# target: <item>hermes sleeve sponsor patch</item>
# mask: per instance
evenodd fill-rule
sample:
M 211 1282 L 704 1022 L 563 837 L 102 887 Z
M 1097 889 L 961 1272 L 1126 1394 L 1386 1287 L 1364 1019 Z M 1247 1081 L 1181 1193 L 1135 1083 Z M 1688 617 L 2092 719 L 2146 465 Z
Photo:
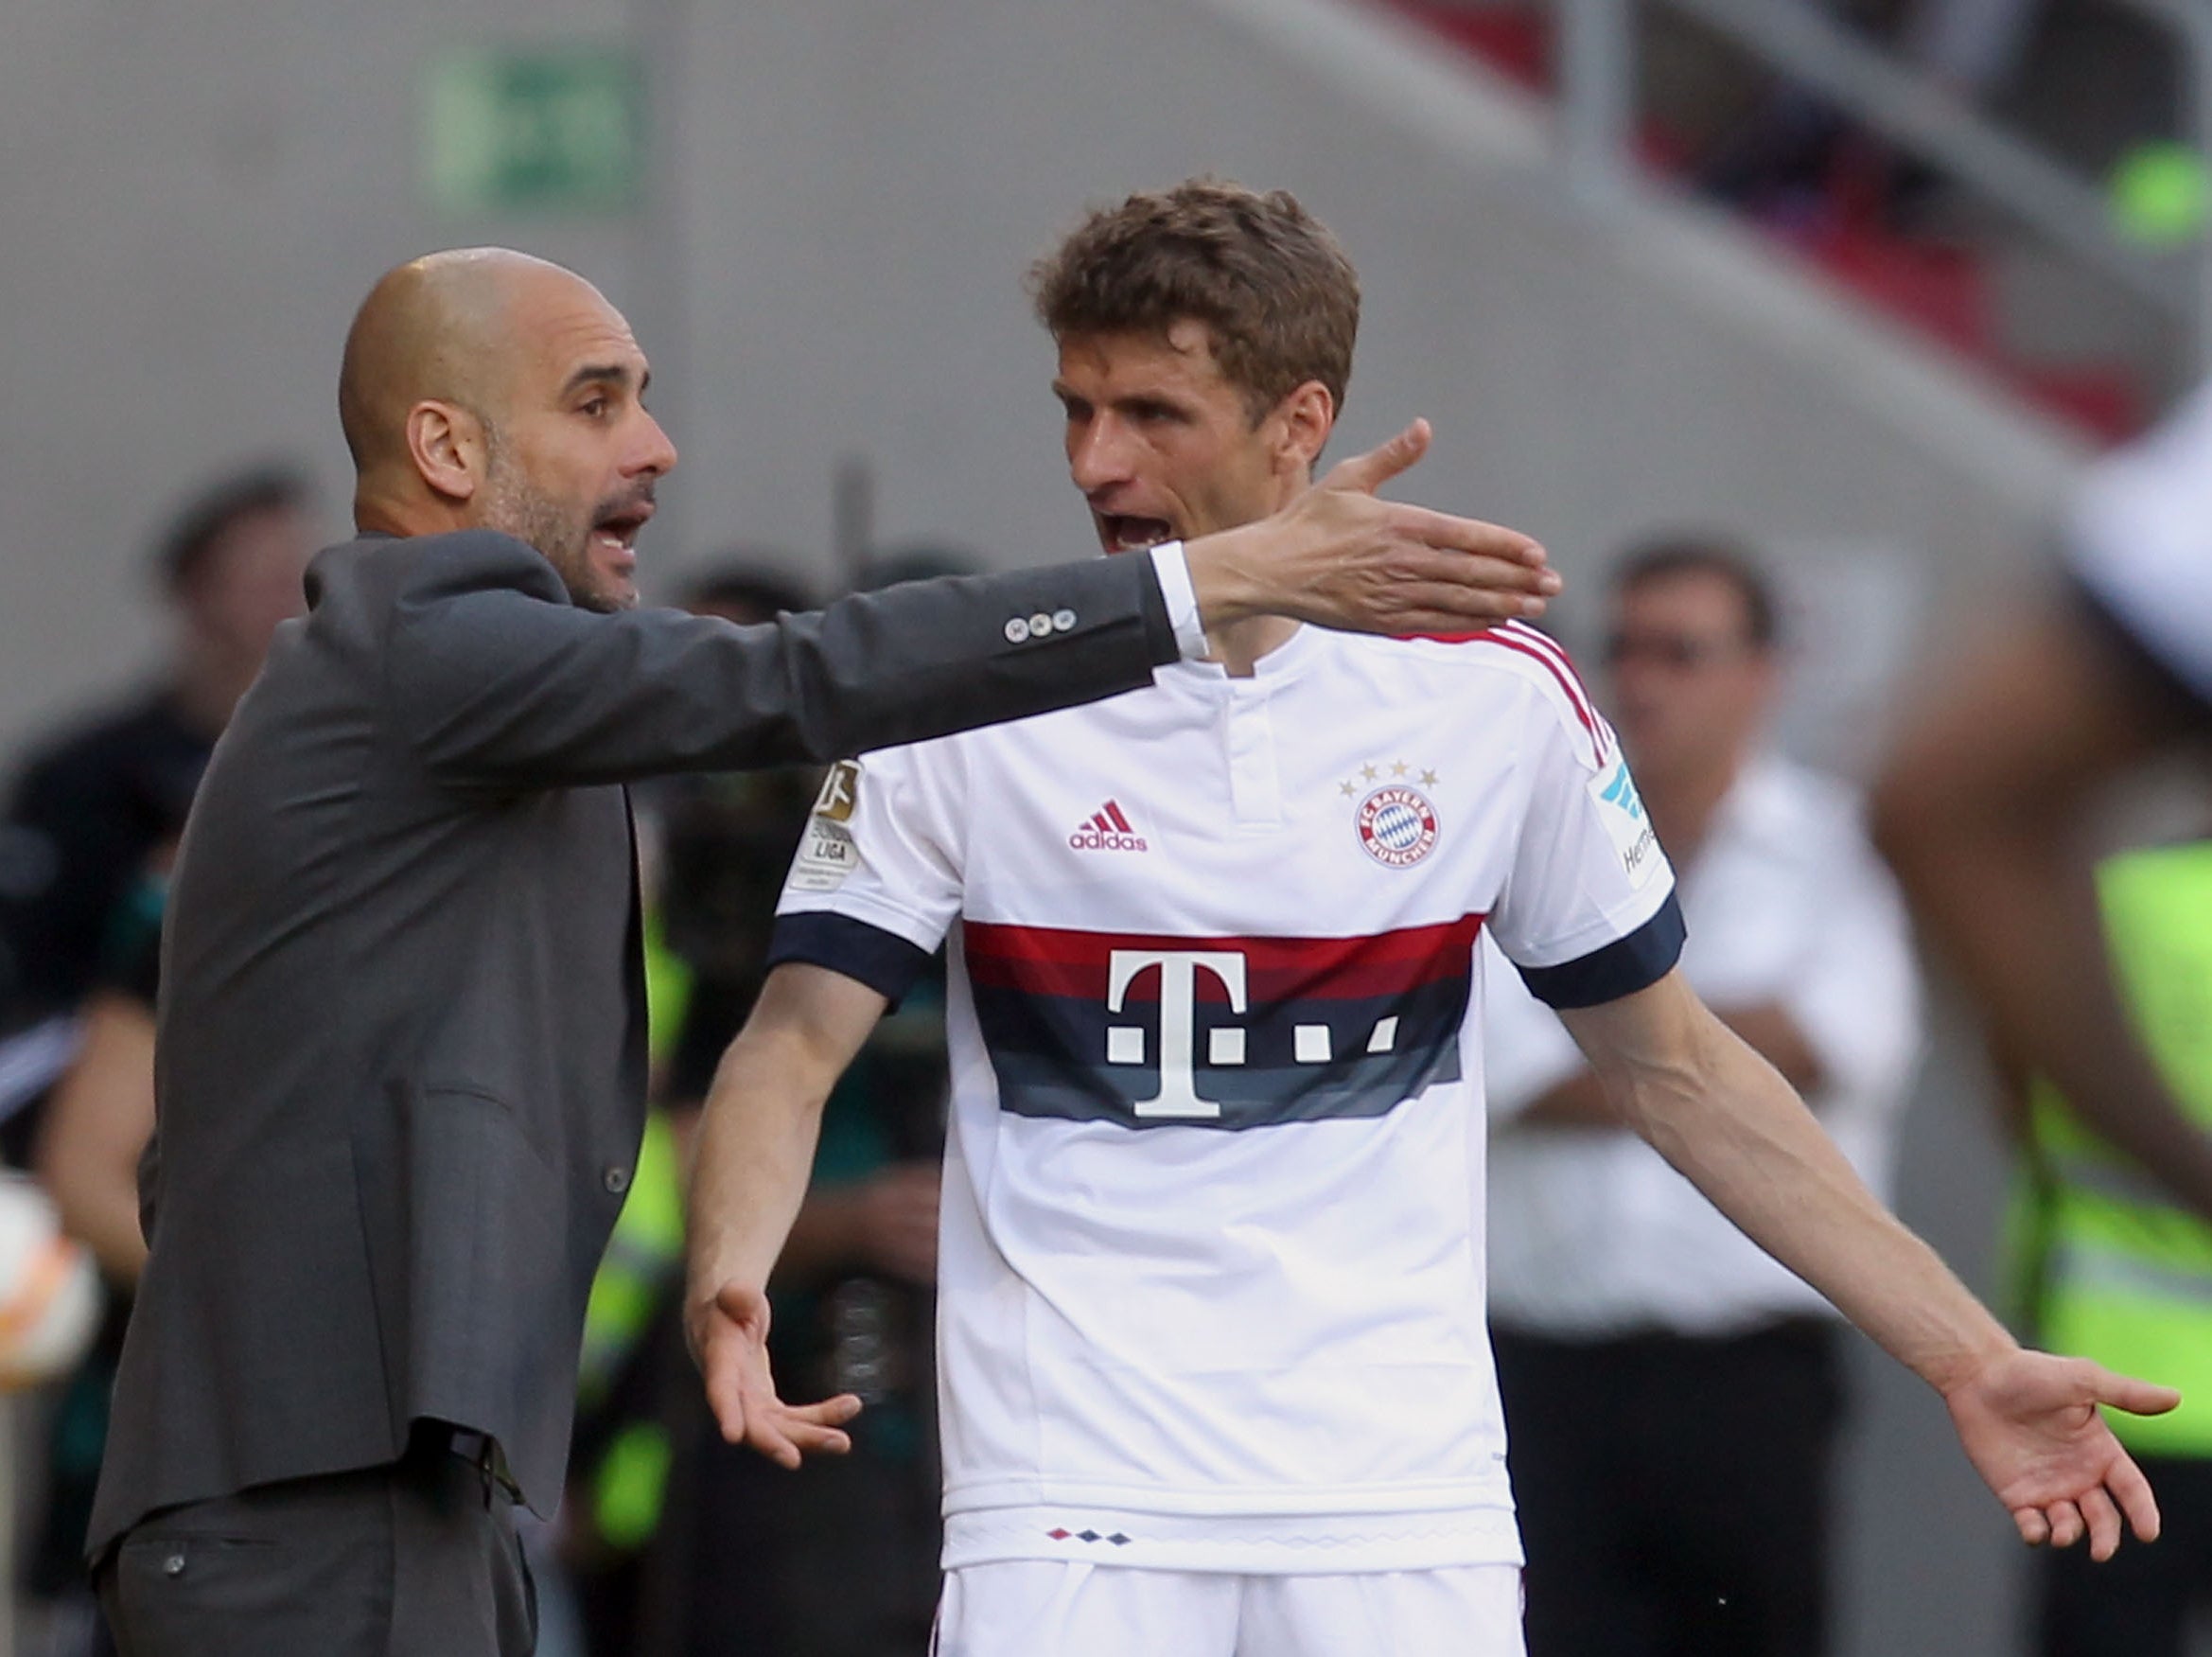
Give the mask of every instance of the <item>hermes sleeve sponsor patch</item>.
M 1603 770 L 1587 784 L 1600 819 L 1634 889 L 1641 889 L 1660 863 L 1658 842 L 1625 762 L 1617 758 L 1610 767 Z

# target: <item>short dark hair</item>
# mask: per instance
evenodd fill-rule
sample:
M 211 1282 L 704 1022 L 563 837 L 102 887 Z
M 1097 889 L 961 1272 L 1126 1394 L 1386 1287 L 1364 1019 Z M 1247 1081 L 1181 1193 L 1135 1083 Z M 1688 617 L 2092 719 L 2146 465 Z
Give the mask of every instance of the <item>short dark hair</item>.
M 263 513 L 307 508 L 314 492 L 306 469 L 285 463 L 271 463 L 230 473 L 202 490 L 176 512 L 156 544 L 154 565 L 165 588 L 174 594 L 192 585 L 203 572 L 218 545 L 241 520 Z
M 1701 533 L 1671 535 L 1643 542 L 1618 561 L 1609 578 L 1609 588 L 1616 595 L 1651 581 L 1685 574 L 1705 574 L 1720 579 L 1735 591 L 1743 608 L 1747 643 L 1759 650 L 1771 650 L 1781 643 L 1781 615 L 1773 586 L 1758 560 L 1744 544 L 1727 536 Z
M 1117 205 L 1095 209 L 1050 255 L 1031 265 L 1027 282 L 1039 319 L 1055 339 L 1137 332 L 1164 336 L 1175 322 L 1193 319 L 1208 328 L 1213 355 L 1226 379 L 1243 394 L 1255 424 L 1299 384 L 1317 379 L 1343 411 L 1361 309 L 1358 275 L 1336 239 L 1288 191 L 1254 192 L 1227 181 L 1200 177 L 1163 192 L 1133 194 Z

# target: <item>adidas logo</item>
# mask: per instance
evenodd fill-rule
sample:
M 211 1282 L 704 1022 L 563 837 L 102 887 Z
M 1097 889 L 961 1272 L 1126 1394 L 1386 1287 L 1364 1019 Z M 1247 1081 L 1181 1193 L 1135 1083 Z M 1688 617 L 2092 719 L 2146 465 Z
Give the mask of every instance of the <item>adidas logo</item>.
M 1136 833 L 1117 802 L 1110 799 L 1100 809 L 1067 837 L 1069 845 L 1078 850 L 1129 851 L 1143 852 L 1149 850 L 1147 841 Z

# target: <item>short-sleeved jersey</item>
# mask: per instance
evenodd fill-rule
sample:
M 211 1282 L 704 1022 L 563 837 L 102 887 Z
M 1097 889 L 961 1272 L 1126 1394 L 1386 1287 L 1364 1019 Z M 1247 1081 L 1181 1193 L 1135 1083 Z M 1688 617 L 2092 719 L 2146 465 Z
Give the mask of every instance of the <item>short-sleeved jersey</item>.
M 2067 532 L 2070 569 L 2095 604 L 2170 679 L 2205 709 L 2212 710 L 2212 381 L 2193 392 L 2154 432 L 2102 461 L 2092 470 L 2079 493 Z
M 1486 925 L 1536 991 L 1555 1005 L 1589 1005 L 1641 989 L 1669 970 L 1682 942 L 1672 880 L 1612 738 L 1551 640 L 1511 624 L 1465 640 L 1383 641 L 1303 628 L 1243 679 L 1203 661 L 1169 665 L 1154 686 L 1091 706 L 865 757 L 832 775 L 787 883 L 771 959 L 824 964 L 894 994 L 925 952 L 949 940 L 953 1099 L 940 1228 L 939 1324 L 948 1567 L 1025 1557 L 1235 1571 L 1389 1569 L 1518 1560 L 1501 1415 L 1484 1326 L 1479 933 Z

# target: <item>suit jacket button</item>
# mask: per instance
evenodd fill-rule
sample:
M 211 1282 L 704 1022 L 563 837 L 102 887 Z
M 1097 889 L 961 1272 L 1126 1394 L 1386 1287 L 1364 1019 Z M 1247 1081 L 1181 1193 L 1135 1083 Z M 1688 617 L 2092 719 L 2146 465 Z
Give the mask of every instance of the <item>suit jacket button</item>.
M 609 1165 L 603 1172 L 603 1184 L 608 1192 L 620 1195 L 627 1190 L 631 1178 L 630 1171 L 619 1165 Z

